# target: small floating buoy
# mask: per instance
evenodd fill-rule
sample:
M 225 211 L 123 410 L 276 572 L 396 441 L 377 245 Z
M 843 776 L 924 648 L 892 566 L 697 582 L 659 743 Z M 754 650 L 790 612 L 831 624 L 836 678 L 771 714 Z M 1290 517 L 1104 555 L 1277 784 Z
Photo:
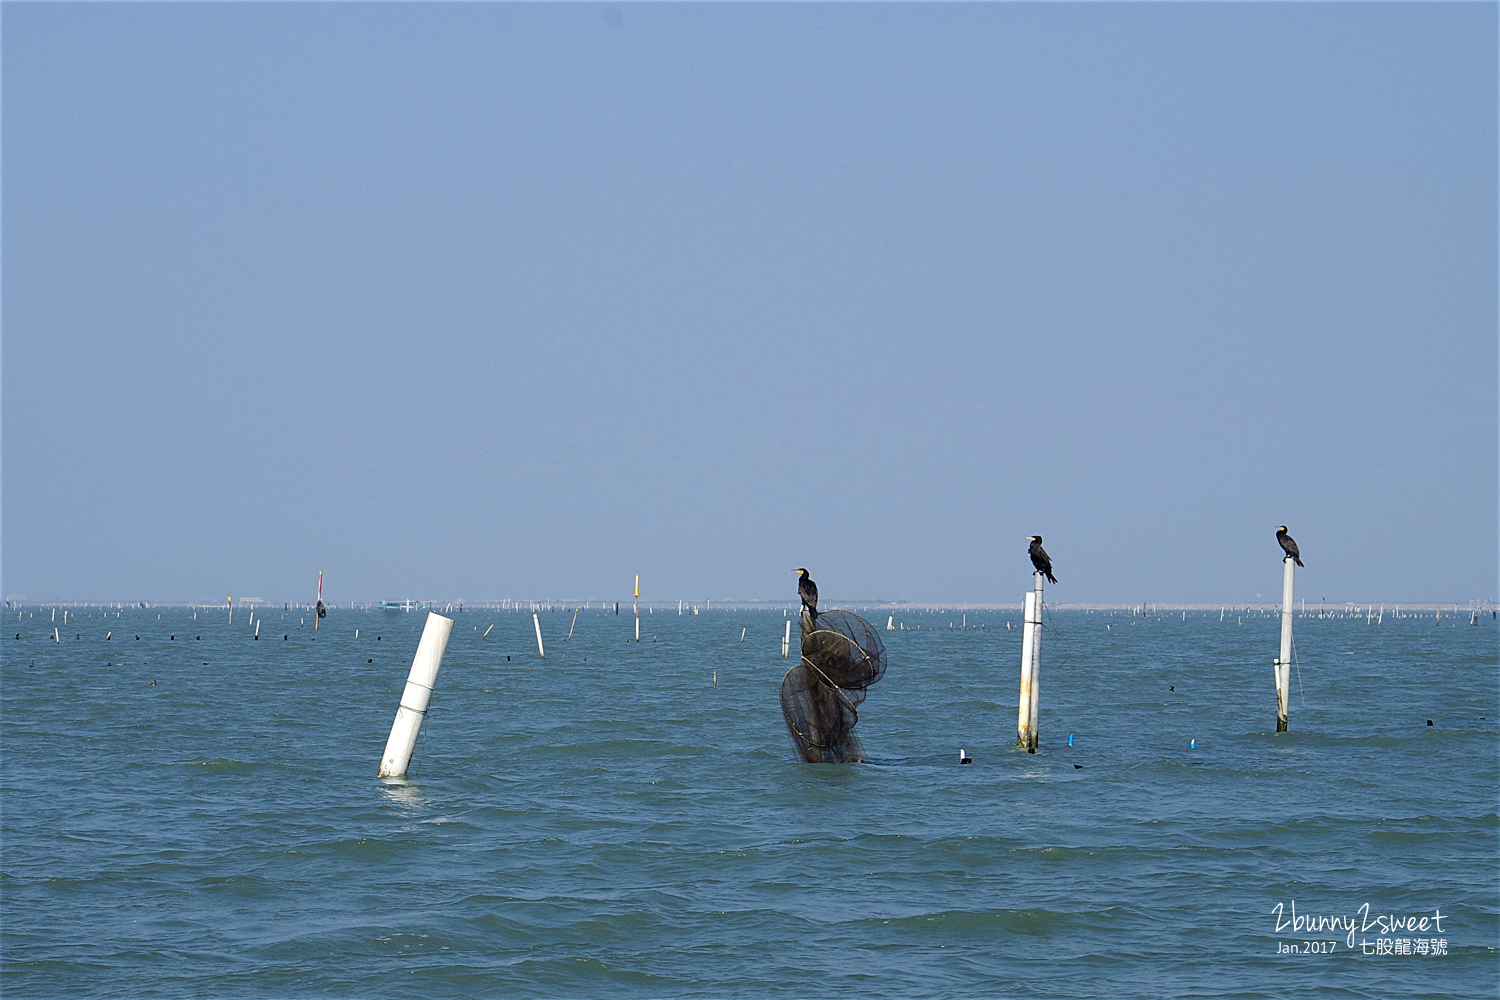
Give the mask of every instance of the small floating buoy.
M 1169 685 L 1169 691 L 1175 691 L 1175 685 Z
M 1190 740 L 1190 745 L 1189 750 L 1196 749 L 1196 739 Z
M 371 659 L 367 659 L 367 663 L 373 663 L 373 660 Z
M 959 752 L 959 762 L 961 765 L 972 764 L 972 759 L 967 754 L 965 749 L 961 748 Z
M 1430 720 L 1427 720 L 1426 725 L 1429 727 L 1433 726 L 1434 724 L 1433 720 L 1428 719 Z
M 1070 732 L 1067 743 L 1070 747 L 1074 745 L 1074 734 Z
M 1082 769 L 1084 765 L 1076 764 L 1076 763 L 1072 765 L 1076 769 Z
M 152 687 L 153 686 L 156 686 L 157 682 L 157 681 L 153 679 L 150 683 Z

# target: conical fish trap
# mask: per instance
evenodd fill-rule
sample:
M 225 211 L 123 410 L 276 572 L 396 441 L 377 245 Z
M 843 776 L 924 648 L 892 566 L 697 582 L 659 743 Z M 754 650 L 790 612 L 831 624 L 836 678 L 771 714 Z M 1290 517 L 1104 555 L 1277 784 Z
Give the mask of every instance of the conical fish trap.
M 830 609 L 814 615 L 802 613 L 801 661 L 787 672 L 781 686 L 780 697 L 787 728 L 799 752 L 807 762 L 861 762 L 866 758 L 853 731 L 867 687 L 881 679 L 887 666 L 885 650 L 876 630 L 857 614 L 841 609 Z

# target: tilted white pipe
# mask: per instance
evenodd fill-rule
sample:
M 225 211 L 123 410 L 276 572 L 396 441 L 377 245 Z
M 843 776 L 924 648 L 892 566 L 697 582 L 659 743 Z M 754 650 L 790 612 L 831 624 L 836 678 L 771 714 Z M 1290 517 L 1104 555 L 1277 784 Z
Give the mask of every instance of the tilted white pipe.
M 432 691 L 454 624 L 452 619 L 430 612 L 425 625 L 381 762 L 379 777 L 398 777 L 406 774 L 419 732 L 427 711 Z

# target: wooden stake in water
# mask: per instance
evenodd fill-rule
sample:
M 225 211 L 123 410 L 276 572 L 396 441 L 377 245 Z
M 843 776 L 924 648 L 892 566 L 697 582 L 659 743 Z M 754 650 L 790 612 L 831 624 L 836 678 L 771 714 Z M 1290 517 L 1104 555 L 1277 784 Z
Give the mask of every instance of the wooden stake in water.
M 1277 704 L 1277 732 L 1288 732 L 1289 694 L 1289 685 L 1292 654 L 1292 637 L 1294 606 L 1294 585 L 1295 561 L 1290 555 L 1284 558 L 1284 574 L 1279 657 L 1274 661 Z
M 416 740 L 429 705 L 431 695 L 453 626 L 453 620 L 433 613 L 429 613 L 378 771 L 380 777 L 399 777 L 405 775 Z
M 576 626 L 576 622 L 580 608 L 575 607 L 575 611 L 566 641 L 570 641 L 573 633 Z
M 319 571 L 318 575 L 317 598 L 315 621 L 315 631 L 319 631 L 320 621 L 324 614 L 324 608 L 322 600 L 323 582 L 323 572 Z
M 539 621 L 538 615 L 534 612 L 533 619 L 540 659 L 545 659 L 545 653 Z

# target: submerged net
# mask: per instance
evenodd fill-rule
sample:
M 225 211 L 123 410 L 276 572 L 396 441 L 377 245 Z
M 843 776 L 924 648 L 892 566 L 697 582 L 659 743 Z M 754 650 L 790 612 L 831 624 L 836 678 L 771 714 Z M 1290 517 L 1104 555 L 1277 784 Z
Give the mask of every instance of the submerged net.
M 885 650 L 876 630 L 857 614 L 841 609 L 830 609 L 814 615 L 802 613 L 801 662 L 787 671 L 781 686 L 780 697 L 787 728 L 799 752 L 807 762 L 864 762 L 864 753 L 853 731 L 867 688 L 882 677 L 886 668 Z

